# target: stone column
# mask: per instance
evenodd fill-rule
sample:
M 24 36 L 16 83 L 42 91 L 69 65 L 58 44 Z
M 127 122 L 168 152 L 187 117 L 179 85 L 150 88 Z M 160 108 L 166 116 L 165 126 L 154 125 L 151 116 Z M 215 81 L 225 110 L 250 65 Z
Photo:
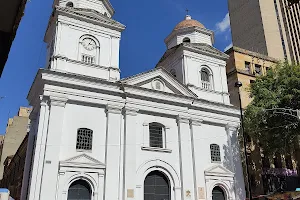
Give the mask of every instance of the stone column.
M 182 196 L 182 200 L 188 199 L 193 199 L 195 198 L 194 183 L 194 174 L 192 153 L 191 134 L 189 122 L 189 119 L 183 116 L 178 116 L 177 120 L 178 128 L 179 147 L 180 167 L 181 174 Z
M 136 193 L 135 189 L 136 185 L 136 138 L 137 115 L 138 109 L 130 108 L 126 107 L 124 109 L 125 121 L 124 136 L 125 134 L 124 149 L 124 186 L 125 184 L 124 191 L 124 195 L 123 199 L 132 199 L 132 200 L 136 199 Z
M 122 112 L 122 107 L 118 105 L 107 105 L 106 111 L 107 113 L 107 121 L 106 156 L 106 163 L 105 186 L 105 200 L 119 200 L 120 190 L 120 171 L 121 149 L 121 129 L 122 117 L 121 110 Z
M 198 199 L 202 199 L 201 195 L 199 194 L 197 194 L 198 188 L 197 190 L 198 186 L 197 177 L 197 173 L 195 161 L 195 152 L 194 145 L 195 147 L 194 138 L 195 138 L 194 135 L 198 133 L 198 134 L 202 134 L 200 133 L 199 132 L 199 128 L 201 127 L 203 120 L 197 119 L 192 119 L 190 120 L 191 138 L 191 142 L 192 156 L 193 168 L 194 176 L 193 174 L 194 180 L 194 196 L 195 200 Z M 202 171 L 201 173 L 203 173 Z M 203 185 L 202 187 L 204 187 Z
M 40 200 L 52 200 L 57 199 L 57 188 L 59 173 L 58 175 L 59 167 L 60 148 L 61 144 L 61 137 L 63 133 L 63 126 L 65 110 L 67 99 L 68 98 L 51 96 L 50 99 L 50 112 L 49 119 L 48 134 L 46 142 L 44 166 L 42 177 L 42 182 L 40 196 Z
M 35 148 L 34 152 L 33 165 L 31 169 L 31 180 L 29 184 L 29 189 L 28 200 L 39 200 L 40 198 L 41 179 L 42 177 L 43 168 L 45 152 L 45 148 L 47 133 L 48 128 L 49 112 L 49 100 L 48 98 L 44 96 L 40 96 L 40 107 L 36 137 Z
M 235 173 L 234 179 L 235 197 L 231 197 L 234 199 L 245 199 L 245 186 L 243 172 L 242 164 L 241 160 L 240 151 L 241 149 L 239 145 L 238 134 L 238 125 L 236 124 L 227 124 L 226 129 L 227 134 L 228 138 L 228 146 L 230 158 L 230 170 L 234 173 Z

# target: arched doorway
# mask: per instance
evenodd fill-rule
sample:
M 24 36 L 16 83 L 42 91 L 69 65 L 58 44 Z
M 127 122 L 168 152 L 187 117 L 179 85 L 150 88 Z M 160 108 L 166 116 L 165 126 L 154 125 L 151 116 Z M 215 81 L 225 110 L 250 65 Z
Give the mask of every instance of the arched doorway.
M 213 189 L 212 194 L 212 200 L 225 200 L 226 198 L 225 199 L 225 194 L 222 188 L 218 186 L 217 186 Z
M 150 173 L 149 173 L 145 179 L 144 184 L 144 200 L 169 200 L 171 199 L 170 190 L 170 183 L 168 179 L 164 174 L 159 171 L 154 171 Z
M 74 182 L 70 185 L 68 192 L 68 196 L 67 200 L 91 200 L 92 192 L 90 186 L 86 181 L 82 180 L 78 180 Z

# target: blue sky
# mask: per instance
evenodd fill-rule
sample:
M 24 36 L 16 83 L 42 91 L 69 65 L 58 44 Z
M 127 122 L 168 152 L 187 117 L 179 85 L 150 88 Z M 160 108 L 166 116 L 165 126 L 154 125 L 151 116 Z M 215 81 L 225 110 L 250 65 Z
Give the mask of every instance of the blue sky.
M 192 18 L 204 24 L 206 28 L 215 31 L 215 47 L 223 51 L 227 46 L 231 44 L 231 39 L 227 4 L 227 0 L 154 0 L 150 1 L 138 0 L 110 0 L 116 11 L 114 18 L 127 26 L 122 35 L 120 54 L 120 62 L 121 76 L 125 77 L 148 70 L 153 68 L 166 50 L 164 40 L 176 25 L 178 23 L 184 19 L 187 8 Z M 0 134 L 4 134 L 8 117 L 16 116 L 19 106 L 29 106 L 26 97 L 38 69 L 44 67 L 45 60 L 46 46 L 43 41 L 44 33 L 46 29 L 49 17 L 51 13 L 53 0 L 30 0 L 27 4 L 24 16 L 21 23 L 14 42 L 12 46 L 10 54 L 0 81 L 0 97 L 5 96 L 0 102 Z

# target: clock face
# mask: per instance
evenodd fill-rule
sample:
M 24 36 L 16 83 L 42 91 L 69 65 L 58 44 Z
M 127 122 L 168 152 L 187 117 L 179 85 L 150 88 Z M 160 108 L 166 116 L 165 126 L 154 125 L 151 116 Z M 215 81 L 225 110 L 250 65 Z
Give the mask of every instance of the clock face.
M 82 44 L 84 48 L 90 51 L 96 48 L 96 44 L 94 40 L 90 38 L 87 38 L 83 40 Z

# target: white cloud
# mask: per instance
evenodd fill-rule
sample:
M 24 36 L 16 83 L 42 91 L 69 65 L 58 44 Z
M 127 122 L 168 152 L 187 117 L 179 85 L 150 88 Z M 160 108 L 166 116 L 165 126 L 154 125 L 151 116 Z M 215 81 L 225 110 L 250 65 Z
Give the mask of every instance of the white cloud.
M 222 32 L 224 32 L 230 29 L 230 21 L 229 14 L 228 12 L 220 23 L 219 21 L 216 25 L 217 29 L 217 31 Z
M 231 48 L 233 45 L 231 42 L 229 45 L 225 47 L 224 52 Z

